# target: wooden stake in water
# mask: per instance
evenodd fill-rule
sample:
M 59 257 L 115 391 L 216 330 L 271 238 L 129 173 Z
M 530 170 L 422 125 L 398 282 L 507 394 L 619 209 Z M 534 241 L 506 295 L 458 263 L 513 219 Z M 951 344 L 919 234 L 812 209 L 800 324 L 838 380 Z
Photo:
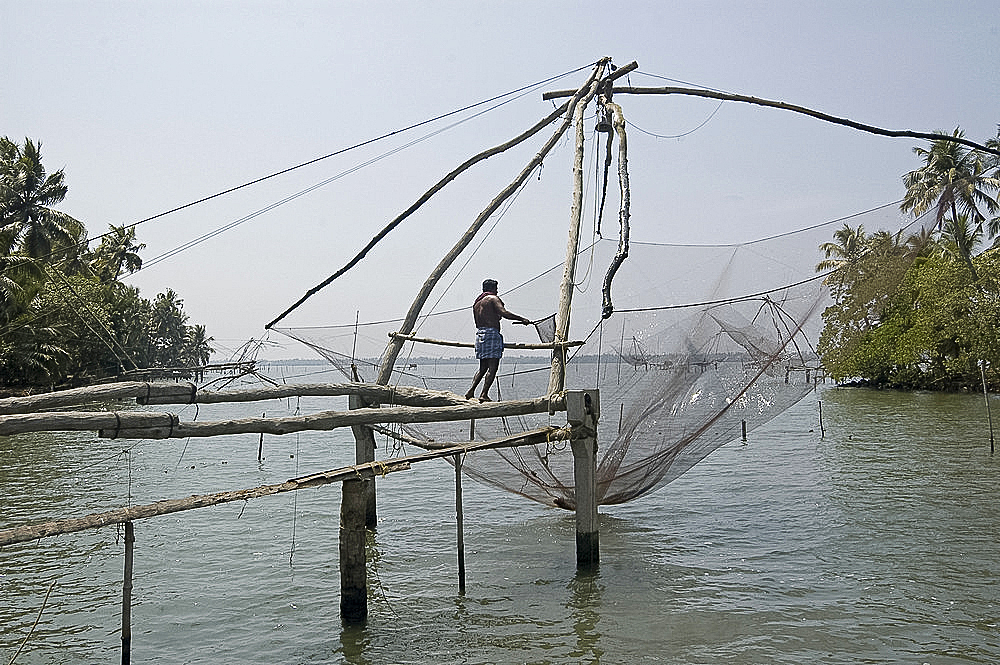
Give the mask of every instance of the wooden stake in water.
M 984 398 L 986 407 L 990 433 L 990 454 L 993 455 L 995 447 L 994 436 L 989 399 L 988 398 L 987 388 L 984 365 L 984 361 L 980 361 L 980 366 L 983 386 Z
M 821 439 L 825 439 L 825 430 L 823 421 L 823 417 L 822 402 L 820 401 L 818 402 L 819 408 L 819 423 L 821 431 Z
M 122 645 L 122 665 L 128 665 L 130 661 L 131 633 L 131 600 L 133 568 L 134 528 L 132 521 L 126 521 L 124 525 L 125 535 L 125 554 L 123 580 L 122 621 L 121 637 Z
M 742 420 L 741 422 L 742 436 L 742 441 L 745 442 L 747 441 L 747 425 L 746 420 Z
M 261 463 L 263 459 L 262 456 L 263 432 L 261 432 L 259 438 L 258 452 L 257 459 L 258 463 Z M 266 417 L 266 413 L 262 413 L 262 418 Z
M 458 566 L 459 584 L 459 593 L 464 595 L 466 586 L 465 563 L 464 534 L 464 524 L 462 490 L 462 458 L 460 454 L 454 455 L 455 475 L 455 489 L 456 511 L 457 535 Z
M 342 482 L 342 500 L 341 505 L 339 542 L 340 558 L 341 588 L 340 606 L 342 623 L 347 625 L 363 626 L 367 619 L 367 584 L 365 542 L 365 520 L 366 510 L 365 481 L 355 477 Z

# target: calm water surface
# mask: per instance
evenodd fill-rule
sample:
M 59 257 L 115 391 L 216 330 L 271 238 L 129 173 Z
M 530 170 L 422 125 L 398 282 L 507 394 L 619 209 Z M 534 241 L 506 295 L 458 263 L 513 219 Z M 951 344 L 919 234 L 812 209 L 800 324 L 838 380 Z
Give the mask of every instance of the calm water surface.
M 576 574 L 573 515 L 469 482 L 464 483 L 467 593 L 457 593 L 453 468 L 436 461 L 379 480 L 379 531 L 371 537 L 369 621 L 366 629 L 342 629 L 339 618 L 338 530 L 340 491 L 337 485 L 136 522 L 132 658 L 135 663 L 919 663 L 1000 663 L 1000 567 L 997 563 L 1000 471 L 990 454 L 983 396 L 889 393 L 823 387 L 769 425 L 721 449 L 667 488 L 627 505 L 601 508 L 601 567 L 595 574 Z M 263 437 L 264 462 L 258 463 L 256 434 L 210 440 L 112 441 L 85 434 L 0 437 L 0 528 L 200 493 L 271 483 L 348 463 L 354 455 L 350 433 L 339 432 Z M 114 526 L 0 549 L 0 661 L 7 664 L 34 623 L 49 585 L 55 584 L 38 625 L 16 664 L 115 662 L 119 659 L 123 539 Z M 284 414 L 331 407 L 330 401 L 285 400 L 239 406 L 171 407 L 185 419 Z M 817 426 L 821 400 L 826 437 Z

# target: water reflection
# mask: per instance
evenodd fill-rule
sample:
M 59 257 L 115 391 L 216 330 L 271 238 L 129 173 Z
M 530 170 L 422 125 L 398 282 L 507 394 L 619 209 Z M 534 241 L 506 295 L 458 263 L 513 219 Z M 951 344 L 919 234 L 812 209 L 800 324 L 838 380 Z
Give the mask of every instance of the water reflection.
M 600 645 L 602 635 L 597 629 L 601 616 L 601 603 L 603 588 L 600 582 L 600 573 L 596 570 L 580 570 L 568 585 L 570 594 L 566 607 L 573 620 L 573 628 L 576 638 L 576 650 L 569 654 L 581 662 L 599 663 L 604 652 Z
M 353 665 L 371 665 L 372 661 L 366 656 L 366 651 L 370 645 L 369 637 L 366 629 L 362 627 L 352 627 L 343 627 L 340 637 L 342 648 L 343 662 Z

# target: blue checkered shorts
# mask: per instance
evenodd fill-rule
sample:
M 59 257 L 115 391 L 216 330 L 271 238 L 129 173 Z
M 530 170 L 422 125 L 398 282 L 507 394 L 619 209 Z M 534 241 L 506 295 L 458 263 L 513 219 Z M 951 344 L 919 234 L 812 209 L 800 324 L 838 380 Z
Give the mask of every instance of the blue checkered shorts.
M 499 330 L 495 328 L 482 327 L 477 329 L 476 343 L 475 347 L 476 351 L 476 357 L 479 359 L 498 359 L 502 357 L 503 349 L 503 339 Z

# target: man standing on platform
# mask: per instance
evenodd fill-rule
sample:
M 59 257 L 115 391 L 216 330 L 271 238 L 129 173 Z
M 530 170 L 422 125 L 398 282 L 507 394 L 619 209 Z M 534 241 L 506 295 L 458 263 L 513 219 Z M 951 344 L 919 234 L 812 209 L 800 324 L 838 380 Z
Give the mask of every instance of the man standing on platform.
M 503 302 L 497 295 L 498 283 L 492 279 L 488 279 L 483 282 L 483 292 L 475 301 L 473 307 L 474 318 L 477 328 L 476 345 L 476 356 L 480 361 L 480 366 L 473 380 L 472 386 L 466 395 L 466 399 L 473 399 L 479 382 L 483 380 L 483 387 L 480 398 L 481 401 L 491 401 L 488 395 L 496 376 L 503 351 L 503 340 L 500 330 L 500 321 L 504 318 L 512 320 L 518 324 L 529 325 L 531 321 L 506 309 Z

